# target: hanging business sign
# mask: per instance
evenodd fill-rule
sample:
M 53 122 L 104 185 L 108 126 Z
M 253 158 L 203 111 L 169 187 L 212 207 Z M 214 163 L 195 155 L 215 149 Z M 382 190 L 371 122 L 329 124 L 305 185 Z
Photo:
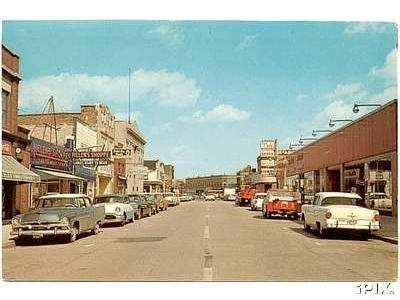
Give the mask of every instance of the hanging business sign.
M 64 147 L 53 144 L 46 141 L 31 137 L 31 151 L 30 149 L 31 157 L 31 166 L 36 168 L 36 166 L 54 169 L 71 172 L 72 170 L 72 162 L 66 148 Z
M 89 150 L 81 151 L 75 151 L 77 150 L 73 151 L 72 150 L 71 155 L 72 159 L 76 160 L 77 159 L 107 159 L 111 158 L 111 152 L 109 151 L 93 151 Z
M 131 156 L 131 149 L 114 148 L 112 151 L 112 156 L 117 157 L 122 157 Z
M 359 175 L 360 169 L 347 169 L 345 170 L 344 171 L 344 177 L 349 178 L 349 179 L 352 178 L 359 178 Z
M 145 166 L 139 165 L 138 166 L 134 166 L 130 168 L 127 169 L 127 173 L 130 175 L 147 175 L 149 173 L 149 169 Z

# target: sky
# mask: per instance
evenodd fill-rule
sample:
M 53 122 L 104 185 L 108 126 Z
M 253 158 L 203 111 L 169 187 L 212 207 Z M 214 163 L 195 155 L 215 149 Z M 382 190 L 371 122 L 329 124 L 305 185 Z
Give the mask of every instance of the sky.
M 362 108 L 357 116 L 351 111 L 354 103 L 385 103 L 397 97 L 397 29 L 394 23 L 310 22 L 145 21 L 3 21 L 3 42 L 20 55 L 20 69 L 23 79 L 20 85 L 19 113 L 39 113 L 49 97 L 54 95 L 56 112 L 79 111 L 81 104 L 103 103 L 109 106 L 118 119 L 128 120 L 128 69 L 132 68 L 131 85 L 131 115 L 137 122 L 147 141 L 145 152 L 145 158 L 158 158 L 164 162 L 174 164 L 177 178 L 212 174 L 235 173 L 248 164 L 255 166 L 261 139 L 278 139 L 278 148 L 287 148 L 290 143 L 297 143 L 300 137 L 310 137 L 313 129 L 328 129 L 329 118 L 358 118 L 373 108 Z

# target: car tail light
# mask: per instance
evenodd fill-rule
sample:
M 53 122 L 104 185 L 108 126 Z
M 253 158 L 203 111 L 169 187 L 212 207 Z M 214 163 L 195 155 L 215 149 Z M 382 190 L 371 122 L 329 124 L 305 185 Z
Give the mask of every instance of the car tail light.
M 379 214 L 375 214 L 374 217 L 374 221 L 380 221 L 380 219 L 381 219 Z
M 328 219 L 332 217 L 331 211 L 330 213 L 329 211 L 325 213 L 325 217 Z

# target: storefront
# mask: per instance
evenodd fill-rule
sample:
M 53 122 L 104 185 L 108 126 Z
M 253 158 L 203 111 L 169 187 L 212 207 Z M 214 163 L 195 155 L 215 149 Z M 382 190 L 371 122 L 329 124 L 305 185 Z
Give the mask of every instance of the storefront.
M 28 192 L 25 196 L 21 192 L 21 187 L 26 187 L 29 192 L 29 184 L 35 182 L 40 182 L 40 177 L 27 168 L 19 162 L 12 156 L 3 154 L 2 157 L 2 218 L 3 222 L 12 218 L 16 214 L 23 212 L 24 209 L 20 207 L 18 202 L 22 196 L 29 198 L 25 199 L 28 203 L 25 208 L 26 210 L 29 206 L 30 202 L 30 196 Z
M 72 175 L 72 163 L 66 148 L 32 137 L 31 150 L 31 170 L 36 174 L 40 176 L 41 182 L 32 185 L 32 193 L 33 201 L 35 201 L 41 196 L 50 193 L 83 193 L 83 183 L 85 179 L 78 176 Z
M 306 195 L 321 191 L 339 191 L 359 194 L 363 199 L 365 206 L 377 209 L 382 213 L 390 215 L 397 215 L 397 101 L 396 99 L 367 114 L 293 153 L 288 161 L 288 179 L 297 176 L 304 178 L 304 187 Z

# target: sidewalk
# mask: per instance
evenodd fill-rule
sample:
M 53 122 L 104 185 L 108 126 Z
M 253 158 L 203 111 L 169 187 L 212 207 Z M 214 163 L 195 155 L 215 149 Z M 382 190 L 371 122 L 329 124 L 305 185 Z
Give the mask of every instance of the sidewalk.
M 11 239 L 10 238 L 11 225 L 9 224 L 7 225 L 3 225 L 2 228 L 2 248 L 6 248 L 13 247 L 14 245 L 14 241 Z
M 378 239 L 388 242 L 396 244 L 398 244 L 398 218 L 396 217 L 381 215 L 381 219 L 380 223 L 381 225 L 381 229 L 377 232 L 372 233 L 370 237 Z

